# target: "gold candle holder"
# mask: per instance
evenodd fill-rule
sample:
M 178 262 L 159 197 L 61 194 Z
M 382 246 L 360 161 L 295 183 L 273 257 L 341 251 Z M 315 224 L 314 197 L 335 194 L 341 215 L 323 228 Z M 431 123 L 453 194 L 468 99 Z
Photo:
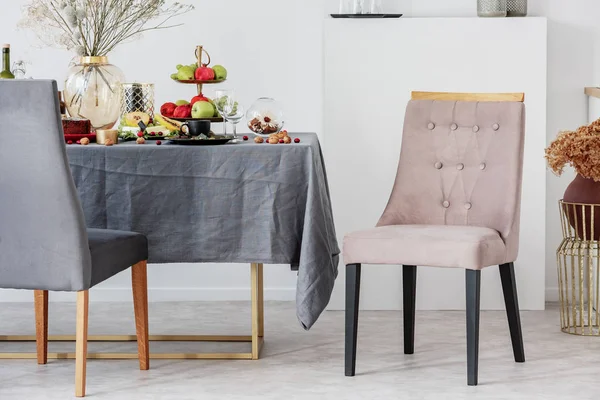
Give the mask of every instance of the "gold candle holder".
M 114 145 L 118 144 L 118 130 L 111 129 L 109 130 L 97 130 L 96 133 L 96 141 L 97 143 L 102 145 L 106 144 L 106 140 L 111 140 Z

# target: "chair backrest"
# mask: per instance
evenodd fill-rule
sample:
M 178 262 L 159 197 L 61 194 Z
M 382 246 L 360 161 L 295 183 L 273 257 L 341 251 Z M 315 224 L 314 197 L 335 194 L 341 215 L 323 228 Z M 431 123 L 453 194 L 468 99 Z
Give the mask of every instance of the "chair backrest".
M 76 291 L 89 287 L 91 276 L 91 259 L 83 213 L 67 160 L 56 82 L 36 80 L 0 80 L 0 288 Z
M 399 166 L 394 187 L 388 204 L 377 226 L 404 224 L 465 225 L 489 227 L 498 231 L 508 246 L 509 257 L 517 257 L 525 125 L 524 94 L 464 94 L 415 92 L 407 107 Z

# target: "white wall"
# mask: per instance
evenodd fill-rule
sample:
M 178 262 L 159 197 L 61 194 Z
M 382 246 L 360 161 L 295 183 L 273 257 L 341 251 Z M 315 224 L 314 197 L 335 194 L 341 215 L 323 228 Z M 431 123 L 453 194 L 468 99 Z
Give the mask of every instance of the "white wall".
M 232 76 L 227 86 L 238 88 L 246 103 L 262 95 L 276 96 L 285 103 L 290 130 L 313 130 L 321 133 L 321 74 L 322 58 L 321 49 L 322 21 L 325 14 L 337 10 L 337 0 L 220 0 L 201 2 L 194 1 L 198 6 L 197 10 L 184 18 L 186 25 L 173 30 L 147 34 L 140 40 L 119 48 L 110 59 L 123 69 L 129 80 L 152 81 L 157 84 L 157 98 L 159 102 L 190 96 L 189 88 L 171 83 L 169 76 L 175 65 L 193 57 L 193 46 L 204 43 L 217 61 L 229 67 Z M 548 78 L 548 139 L 552 138 L 559 129 L 573 128 L 587 121 L 586 100 L 582 93 L 583 87 L 596 84 L 600 79 L 600 49 L 598 44 L 600 4 L 597 0 L 530 0 L 530 14 L 549 18 Z M 247 275 L 245 267 L 227 267 L 225 272 L 215 267 L 168 266 L 151 268 L 150 286 L 175 289 L 150 291 L 153 298 L 160 292 L 165 296 L 189 295 L 213 297 L 217 293 L 233 297 L 245 294 Z M 31 71 L 35 77 L 62 79 L 71 55 L 64 51 L 32 48 L 34 41 L 28 33 L 15 29 L 25 0 L 2 0 L 0 19 L 0 42 L 12 42 L 14 58 L 25 58 L 32 62 Z M 409 16 L 475 16 L 475 0 L 385 0 L 389 11 L 402 12 Z M 549 289 L 549 298 L 555 298 L 556 278 L 554 252 L 560 240 L 556 203 L 570 180 L 568 176 L 559 179 L 548 174 L 547 261 L 546 285 Z M 292 299 L 296 276 L 283 268 L 267 267 L 266 286 L 271 289 L 271 295 Z M 127 277 L 119 277 L 103 287 L 122 288 L 128 299 Z M 0 291 L 0 300 L 19 297 L 4 291 Z M 214 288 L 227 288 L 231 290 L 223 291 Z

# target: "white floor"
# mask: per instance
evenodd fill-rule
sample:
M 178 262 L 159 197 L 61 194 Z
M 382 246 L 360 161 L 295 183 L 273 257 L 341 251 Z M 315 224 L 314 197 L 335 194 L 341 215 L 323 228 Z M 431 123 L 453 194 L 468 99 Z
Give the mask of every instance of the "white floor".
M 349 379 L 343 375 L 343 334 L 344 320 L 342 312 L 326 312 L 311 332 L 304 332 L 296 321 L 293 303 L 266 303 L 266 343 L 260 361 L 152 360 L 151 371 L 137 371 L 137 361 L 89 360 L 87 396 L 94 399 L 128 400 L 247 399 L 452 399 L 597 399 L 600 394 L 600 338 L 584 338 L 562 334 L 558 328 L 558 310 L 551 306 L 547 312 L 522 312 L 527 360 L 526 364 L 514 364 L 505 314 L 501 312 L 483 312 L 481 320 L 480 367 L 480 386 L 471 388 L 466 385 L 465 331 L 463 312 L 419 312 L 417 316 L 416 353 L 410 357 L 403 354 L 401 316 L 400 312 L 363 312 L 360 319 L 357 376 Z M 249 330 L 249 303 L 155 303 L 150 306 L 151 333 L 246 334 Z M 0 360 L 0 400 L 67 399 L 74 397 L 74 361 L 52 359 L 47 366 L 37 366 L 34 360 Z M 133 333 L 132 307 L 128 304 L 94 303 L 91 295 L 89 334 Z M 32 304 L 1 304 L 0 309 L 0 334 L 32 334 L 34 329 Z M 72 333 L 75 312 L 73 304 L 50 304 L 50 334 Z M 246 350 L 247 345 L 214 345 L 187 343 L 152 343 L 152 351 Z M 135 344 L 92 344 L 90 350 L 135 351 Z M 0 352 L 34 351 L 34 344 L 0 343 Z M 69 351 L 72 345 L 53 343 L 50 351 Z

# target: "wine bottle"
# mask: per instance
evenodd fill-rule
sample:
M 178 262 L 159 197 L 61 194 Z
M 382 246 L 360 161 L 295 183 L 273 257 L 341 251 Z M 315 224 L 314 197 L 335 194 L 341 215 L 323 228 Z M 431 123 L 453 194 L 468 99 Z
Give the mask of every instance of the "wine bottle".
M 5 43 L 2 47 L 3 68 L 0 72 L 0 79 L 15 79 L 15 77 L 12 73 L 10 69 L 10 45 Z

